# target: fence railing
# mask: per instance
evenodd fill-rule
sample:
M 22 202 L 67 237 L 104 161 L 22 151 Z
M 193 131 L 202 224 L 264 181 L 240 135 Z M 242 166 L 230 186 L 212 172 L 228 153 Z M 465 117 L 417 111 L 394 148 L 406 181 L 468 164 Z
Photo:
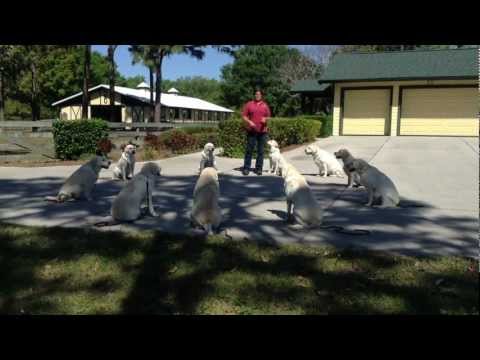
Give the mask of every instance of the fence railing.
M 126 123 L 108 122 L 109 128 L 113 130 L 123 130 L 156 129 L 174 128 L 196 126 L 214 126 L 218 125 L 219 121 L 182 121 L 176 122 L 154 122 L 146 123 L 142 122 Z M 56 120 L 48 119 L 50 120 L 28 121 L 0 121 L 0 129 L 20 129 L 24 130 L 35 129 L 52 129 L 52 123 Z

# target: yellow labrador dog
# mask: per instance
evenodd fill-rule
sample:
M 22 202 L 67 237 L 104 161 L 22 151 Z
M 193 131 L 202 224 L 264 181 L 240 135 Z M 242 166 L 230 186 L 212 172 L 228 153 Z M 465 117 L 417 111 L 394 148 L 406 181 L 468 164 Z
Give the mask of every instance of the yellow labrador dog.
M 205 144 L 204 149 L 201 154 L 201 157 L 199 169 L 198 173 L 200 174 L 206 167 L 213 167 L 217 170 L 218 170 L 214 153 L 215 147 L 213 143 L 209 143 Z
M 137 220 L 141 215 L 142 209 L 142 205 L 146 200 L 148 211 L 151 216 L 157 217 L 152 201 L 154 185 L 156 181 L 161 175 L 161 167 L 155 163 L 151 162 L 143 165 L 141 171 L 133 177 L 131 181 L 127 182 L 121 191 L 114 200 L 112 204 L 111 213 L 114 222 L 124 222 Z
M 203 169 L 196 183 L 193 195 L 193 208 L 190 215 L 191 225 L 204 229 L 207 234 L 211 234 L 214 230 L 217 231 L 221 223 L 222 219 L 221 210 L 219 206 L 219 201 L 220 193 L 218 175 L 216 169 L 212 167 L 208 167 Z
M 136 162 L 135 155 L 137 147 L 135 144 L 130 143 L 128 144 L 121 144 L 122 154 L 119 160 L 113 169 L 113 173 L 112 178 L 115 179 L 121 179 L 125 181 L 132 178 L 134 174 L 135 162 Z
M 305 154 L 312 156 L 314 162 L 317 166 L 319 170 L 319 176 L 322 176 L 322 169 L 323 171 L 323 177 L 327 177 L 329 175 L 334 175 L 338 177 L 343 177 L 343 173 L 341 165 L 334 155 L 314 145 L 310 145 L 305 148 Z
M 284 188 L 287 204 L 287 216 L 289 221 L 295 221 L 304 227 L 311 228 L 321 225 L 323 216 L 323 211 L 310 188 L 306 180 L 297 170 L 294 166 L 282 160 L 281 166 L 282 172 L 282 176 L 284 180 Z
M 111 161 L 103 154 L 97 152 L 97 155 L 88 162 L 84 164 L 79 168 L 65 181 L 56 197 L 50 196 L 45 197 L 45 200 L 59 203 L 70 200 L 84 198 L 91 202 L 92 198 L 92 193 L 99 176 L 99 174 L 102 168 L 108 169 L 111 163 Z
M 351 172 L 356 171 L 360 178 L 360 183 L 365 187 L 368 192 L 368 202 L 365 206 L 373 206 L 375 202 L 380 202 L 380 207 L 395 207 L 399 205 L 400 199 L 399 194 L 394 184 L 391 179 L 377 168 L 368 164 L 367 162 L 361 159 L 355 159 L 348 166 L 348 170 Z
M 267 143 L 270 147 L 269 159 L 270 167 L 270 173 L 277 175 L 281 174 L 280 173 L 280 162 L 284 160 L 283 156 L 280 151 L 279 145 L 276 141 L 272 139 L 267 142 Z

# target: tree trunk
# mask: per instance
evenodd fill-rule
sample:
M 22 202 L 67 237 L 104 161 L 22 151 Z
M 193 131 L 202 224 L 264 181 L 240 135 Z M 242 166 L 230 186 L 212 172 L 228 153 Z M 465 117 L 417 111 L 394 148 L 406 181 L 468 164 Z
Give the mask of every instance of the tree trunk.
M 5 104 L 4 99 L 4 88 L 3 75 L 0 71 L 0 121 L 4 121 L 5 120 L 4 113 Z
M 153 68 L 150 65 L 149 67 L 149 76 L 150 94 L 150 105 L 151 109 L 149 117 L 149 118 L 150 123 L 153 119 L 154 115 L 154 96 L 153 98 L 154 90 Z
M 109 83 L 109 89 L 110 113 L 110 122 L 115 122 L 115 70 L 114 55 L 116 47 L 116 46 L 112 45 L 108 45 L 108 57 L 110 66 Z
M 88 91 L 89 87 L 90 68 L 91 46 L 92 45 L 85 45 L 84 64 L 84 74 L 83 83 L 82 106 L 82 118 L 88 118 L 89 95 Z
M 161 120 L 161 89 L 162 77 L 161 70 L 163 59 L 163 51 L 161 51 L 158 59 L 156 62 L 156 89 L 155 107 L 154 122 L 160 122 Z
M 35 61 L 32 61 L 30 68 L 31 72 L 31 103 L 32 117 L 32 121 L 36 121 L 39 120 L 40 114 L 39 106 L 38 101 L 38 93 L 37 74 L 37 70 L 36 66 Z

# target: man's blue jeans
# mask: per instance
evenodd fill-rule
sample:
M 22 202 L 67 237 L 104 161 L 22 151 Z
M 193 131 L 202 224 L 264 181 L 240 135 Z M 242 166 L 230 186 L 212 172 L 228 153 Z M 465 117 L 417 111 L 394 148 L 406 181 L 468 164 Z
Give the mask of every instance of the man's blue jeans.
M 244 162 L 244 169 L 249 170 L 251 169 L 251 164 L 253 152 L 255 148 L 255 144 L 257 147 L 257 154 L 255 166 L 256 171 L 263 171 L 264 151 L 265 144 L 267 140 L 267 133 L 247 132 L 247 141 Z

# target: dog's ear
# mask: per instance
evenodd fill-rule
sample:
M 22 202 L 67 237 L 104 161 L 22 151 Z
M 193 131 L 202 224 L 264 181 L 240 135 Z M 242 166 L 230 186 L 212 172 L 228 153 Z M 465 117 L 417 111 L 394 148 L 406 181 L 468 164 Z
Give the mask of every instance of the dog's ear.
M 103 158 L 104 154 L 100 149 L 97 149 L 95 155 L 98 156 L 102 156 Z
M 121 143 L 120 148 L 123 152 L 126 146 L 126 144 L 122 144 Z

